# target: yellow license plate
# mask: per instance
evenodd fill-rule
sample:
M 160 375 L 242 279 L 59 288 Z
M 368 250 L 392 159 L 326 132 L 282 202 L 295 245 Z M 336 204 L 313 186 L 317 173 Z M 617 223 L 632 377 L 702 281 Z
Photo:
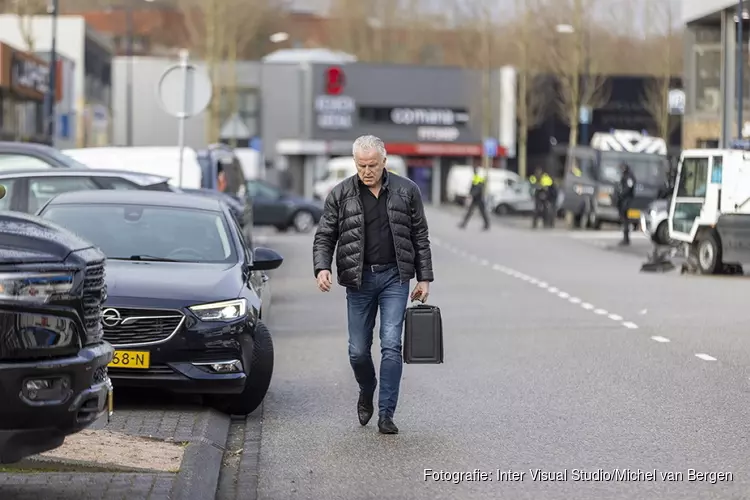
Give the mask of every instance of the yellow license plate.
M 127 351 L 124 350 L 120 351 L 115 351 L 113 359 L 108 366 L 114 368 L 146 369 L 150 368 L 150 352 L 146 351 Z
M 628 218 L 631 219 L 639 219 L 640 217 L 640 210 L 633 209 L 629 209 L 627 213 Z

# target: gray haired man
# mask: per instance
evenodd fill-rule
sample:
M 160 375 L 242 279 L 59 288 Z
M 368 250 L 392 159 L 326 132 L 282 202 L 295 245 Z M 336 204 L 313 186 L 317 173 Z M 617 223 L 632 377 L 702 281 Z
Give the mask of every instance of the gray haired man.
M 371 352 L 376 315 L 380 311 L 380 338 L 381 352 L 378 429 L 382 434 L 398 434 L 393 418 L 398 400 L 402 370 L 402 336 L 404 315 L 409 299 L 425 302 L 429 293 L 429 283 L 433 281 L 431 251 L 426 217 L 420 191 L 415 183 L 386 170 L 386 150 L 382 139 L 369 135 L 357 138 L 353 145 L 353 153 L 357 174 L 344 180 L 333 189 L 326 199 L 324 211 L 314 238 L 313 249 L 314 273 L 320 290 L 326 292 L 332 288 L 331 266 L 335 250 L 338 283 L 346 288 L 349 338 L 349 360 L 360 389 L 357 410 L 360 425 L 367 425 L 374 412 L 373 400 L 377 382 Z M 415 276 L 418 283 L 409 295 L 409 283 Z

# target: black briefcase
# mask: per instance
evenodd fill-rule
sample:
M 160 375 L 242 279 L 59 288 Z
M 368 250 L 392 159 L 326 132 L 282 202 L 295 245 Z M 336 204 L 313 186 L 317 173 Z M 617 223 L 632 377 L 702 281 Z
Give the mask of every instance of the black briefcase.
M 405 314 L 405 325 L 403 355 L 403 362 L 413 364 L 439 364 L 444 362 L 444 355 L 442 321 L 440 309 L 433 305 L 420 304 L 407 308 Z

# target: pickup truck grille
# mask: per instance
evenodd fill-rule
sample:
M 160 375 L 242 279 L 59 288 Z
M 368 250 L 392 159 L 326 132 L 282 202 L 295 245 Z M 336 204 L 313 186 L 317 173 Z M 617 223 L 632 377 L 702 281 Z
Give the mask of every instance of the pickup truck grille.
M 105 340 L 115 346 L 147 344 L 162 342 L 168 339 L 180 326 L 184 318 L 183 314 L 177 310 L 161 309 L 113 308 L 105 308 L 104 313 L 103 324 Z
M 97 262 L 87 266 L 85 270 L 83 292 L 83 303 L 84 323 L 89 342 L 101 342 L 102 334 L 101 318 L 103 293 L 105 282 L 105 266 L 104 262 Z

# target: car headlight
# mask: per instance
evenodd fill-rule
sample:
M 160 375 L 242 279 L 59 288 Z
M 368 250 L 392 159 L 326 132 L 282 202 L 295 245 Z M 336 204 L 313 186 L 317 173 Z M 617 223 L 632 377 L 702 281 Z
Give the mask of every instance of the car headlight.
M 247 311 L 247 303 L 245 299 L 236 299 L 227 301 L 204 304 L 193 306 L 189 308 L 200 319 L 204 321 L 228 321 L 237 319 L 246 315 Z
M 65 273 L 0 273 L 0 300 L 12 300 L 45 303 L 52 297 L 69 294 L 74 284 L 73 275 Z
M 604 206 L 608 206 L 612 205 L 612 200 L 610 194 L 606 192 L 599 192 L 597 198 L 597 203 Z

